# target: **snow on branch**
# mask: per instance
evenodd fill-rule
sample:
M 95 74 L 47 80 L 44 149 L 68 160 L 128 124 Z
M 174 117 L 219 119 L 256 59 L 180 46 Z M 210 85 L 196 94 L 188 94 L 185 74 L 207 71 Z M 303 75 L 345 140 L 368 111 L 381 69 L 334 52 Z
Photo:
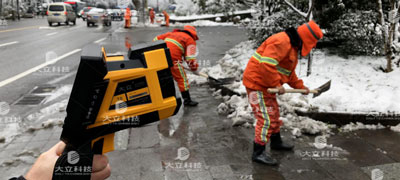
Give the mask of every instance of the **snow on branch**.
M 284 0 L 287 5 L 293 10 L 305 18 L 307 18 L 307 14 L 303 12 L 298 9 L 292 4 L 287 0 Z

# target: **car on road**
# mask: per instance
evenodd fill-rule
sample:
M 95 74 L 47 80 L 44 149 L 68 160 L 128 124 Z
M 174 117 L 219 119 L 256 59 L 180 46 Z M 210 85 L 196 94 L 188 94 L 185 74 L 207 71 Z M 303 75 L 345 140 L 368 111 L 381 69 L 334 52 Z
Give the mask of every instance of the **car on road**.
M 117 20 L 122 21 L 124 17 L 123 11 L 119 9 L 112 9 L 110 10 L 111 18 L 114 22 L 115 21 Z
M 92 8 L 87 14 L 87 25 L 88 27 L 92 25 L 98 24 L 102 24 L 105 26 L 111 26 L 111 15 L 107 13 L 108 12 L 104 9 L 98 8 Z
M 87 13 L 90 11 L 91 7 L 85 7 L 81 10 L 81 14 L 80 12 L 83 21 L 85 21 L 87 17 Z
M 64 3 L 51 3 L 53 4 L 49 4 L 47 11 L 47 19 L 50 27 L 54 23 L 58 23 L 59 26 L 60 24 L 61 23 L 65 23 L 67 26 L 71 21 L 75 26 L 76 22 L 76 15 L 71 5 Z

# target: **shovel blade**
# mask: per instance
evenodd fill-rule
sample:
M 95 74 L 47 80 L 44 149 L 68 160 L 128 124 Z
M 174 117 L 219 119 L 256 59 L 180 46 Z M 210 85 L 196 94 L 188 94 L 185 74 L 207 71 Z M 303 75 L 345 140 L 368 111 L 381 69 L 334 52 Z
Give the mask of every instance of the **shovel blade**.
M 331 85 L 331 80 L 330 80 L 324 84 L 318 88 L 317 87 L 318 93 L 314 93 L 313 98 L 314 98 L 325 92 L 329 90 Z

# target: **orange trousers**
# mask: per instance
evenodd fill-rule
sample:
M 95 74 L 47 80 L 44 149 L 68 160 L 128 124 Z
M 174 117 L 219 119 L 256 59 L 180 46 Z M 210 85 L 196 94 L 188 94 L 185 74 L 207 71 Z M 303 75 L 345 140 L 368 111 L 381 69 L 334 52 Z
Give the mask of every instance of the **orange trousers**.
M 174 61 L 174 66 L 170 68 L 172 75 L 174 79 L 177 83 L 180 91 L 181 92 L 189 90 L 190 87 L 188 81 L 187 76 L 181 62 L 177 61 Z
M 254 140 L 257 144 L 264 145 L 267 143 L 270 138 L 271 134 L 280 132 L 280 127 L 284 123 L 279 119 L 280 115 L 279 110 L 279 106 L 276 99 L 276 95 L 268 93 L 266 89 L 262 91 L 259 91 L 246 88 L 248 96 L 248 99 L 253 111 L 253 113 L 257 121 L 255 129 L 255 136 Z

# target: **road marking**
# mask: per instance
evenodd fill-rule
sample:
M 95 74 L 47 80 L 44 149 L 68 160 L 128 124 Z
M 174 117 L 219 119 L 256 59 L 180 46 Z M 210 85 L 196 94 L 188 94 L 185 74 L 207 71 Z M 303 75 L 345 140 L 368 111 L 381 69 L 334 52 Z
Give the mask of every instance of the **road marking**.
M 17 80 L 30 74 L 38 70 L 51 64 L 53 64 L 60 60 L 65 58 L 82 50 L 80 49 L 76 49 L 63 55 L 53 60 L 49 61 L 48 61 L 37 66 L 27 70 L 10 78 L 7 79 L 0 82 L 0 87 L 2 87 Z
M 3 43 L 5 44 L 0 44 L 0 47 L 6 46 L 19 43 L 18 41 L 13 41 L 15 42 Z
M 52 80 L 47 83 L 50 84 L 55 84 L 61 82 L 61 81 L 66 79 L 76 74 L 77 72 L 78 71 L 74 71 L 72 72 L 71 72 L 65 75 Z
M 48 36 L 49 36 L 57 34 L 59 32 L 52 32 L 54 33 L 49 33 L 45 35 Z
M 95 43 L 99 43 L 107 39 L 105 38 L 101 38 L 103 39 L 100 39 L 96 41 L 93 42 Z
M 4 30 L 0 31 L 0 33 L 5 32 L 9 32 L 23 30 L 37 28 L 40 26 L 30 26 L 28 27 L 19 28 Z

